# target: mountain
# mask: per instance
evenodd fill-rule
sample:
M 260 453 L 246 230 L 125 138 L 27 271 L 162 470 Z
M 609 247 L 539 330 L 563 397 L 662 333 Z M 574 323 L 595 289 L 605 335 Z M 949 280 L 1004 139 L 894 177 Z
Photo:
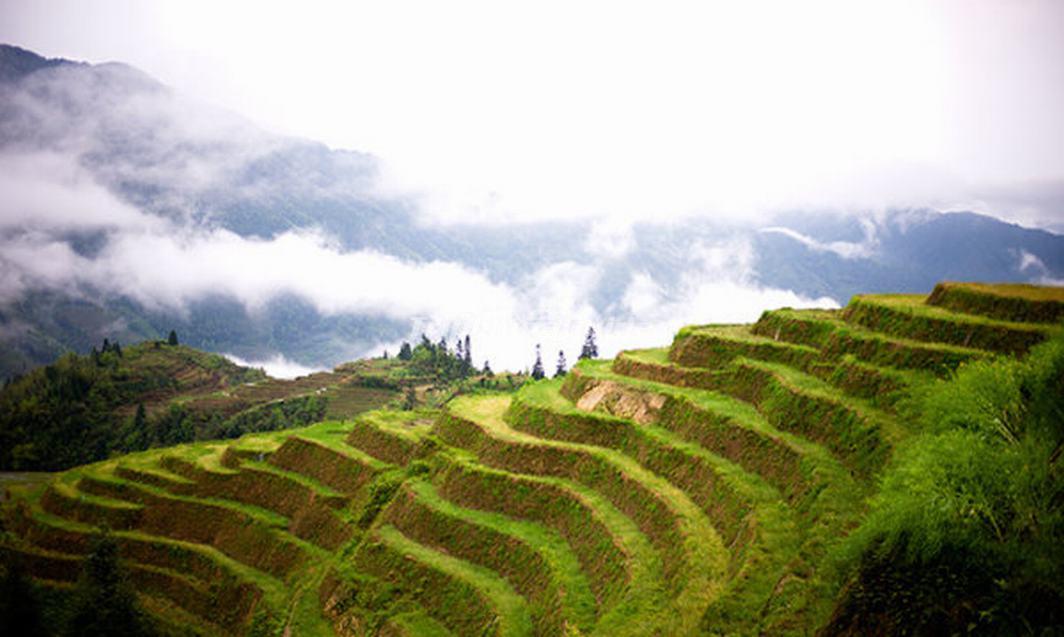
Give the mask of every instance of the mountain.
M 92 64 L 52 59 L 9 45 L 0 45 L 0 286 L 0 375 L 8 376 L 54 360 L 64 351 L 86 352 L 105 337 L 127 342 L 161 337 L 176 327 L 189 345 L 259 361 L 281 356 L 307 367 L 326 368 L 415 338 L 421 332 L 459 336 L 472 332 L 498 367 L 521 368 L 539 341 L 550 351 L 575 346 L 589 323 L 606 329 L 608 350 L 665 337 L 683 322 L 750 320 L 771 304 L 843 304 L 859 290 L 927 292 L 938 279 L 1055 282 L 1064 281 L 1064 237 L 979 215 L 928 210 L 848 211 L 794 211 L 743 224 L 704 218 L 623 226 L 597 221 L 492 225 L 439 225 L 425 220 L 417 197 L 386 191 L 379 183 L 380 163 L 371 155 L 268 133 L 240 116 L 182 96 L 137 69 L 118 63 Z
M 305 427 L 150 449 L 48 476 L 7 476 L 0 525 L 0 569 L 22 566 L 54 610 L 43 617 L 55 633 L 81 596 L 70 585 L 93 566 L 99 527 L 108 528 L 143 606 L 168 634 L 304 636 L 354 635 L 832 635 L 1058 634 L 1064 621 L 1063 475 L 1053 469 L 1064 440 L 1064 327 L 1064 289 L 1020 285 L 939 285 L 931 295 L 862 294 L 840 310 L 770 310 L 754 324 L 685 326 L 668 346 L 622 352 L 613 360 L 583 360 L 562 378 L 500 383 L 496 392 L 476 383 L 431 409 L 381 410 Z M 410 364 L 427 360 L 431 344 L 414 348 Z

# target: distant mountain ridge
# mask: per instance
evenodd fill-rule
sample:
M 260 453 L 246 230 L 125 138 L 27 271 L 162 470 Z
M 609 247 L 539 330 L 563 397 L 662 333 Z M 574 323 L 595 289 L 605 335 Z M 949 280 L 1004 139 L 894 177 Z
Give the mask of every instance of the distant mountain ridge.
M 159 337 L 176 327 L 190 345 L 258 361 L 279 354 L 307 366 L 328 367 L 413 335 L 432 308 L 402 314 L 376 307 L 331 312 L 298 291 L 283 289 L 254 306 L 228 292 L 203 293 L 175 307 L 146 299 L 133 271 L 109 271 L 89 279 L 79 271 L 113 253 L 115 246 L 135 244 L 143 227 L 170 223 L 154 235 L 218 236 L 222 240 L 270 241 L 294 232 L 324 236 L 340 254 L 361 251 L 392 257 L 413 268 L 445 263 L 482 276 L 491 285 L 513 290 L 520 300 L 544 295 L 541 274 L 563 266 L 588 279 L 577 292 L 596 321 L 638 323 L 649 308 L 685 303 L 701 282 L 722 279 L 747 287 L 785 290 L 807 299 L 829 298 L 841 305 L 859 291 L 927 292 L 941 279 L 1064 282 L 1064 237 L 965 212 L 943 214 L 932 210 L 892 210 L 880 214 L 792 213 L 775 215 L 758 225 L 734 225 L 699 217 L 683 223 L 637 223 L 604 254 L 593 221 L 495 226 L 435 226 L 422 223 L 416 199 L 382 193 L 377 186 L 379 167 L 374 156 L 267 133 L 235 114 L 187 100 L 137 69 L 119 63 L 93 64 L 46 58 L 14 46 L 0 45 L 0 165 L 26 172 L 1 183 L 14 197 L 0 207 L 0 377 L 51 361 L 68 349 L 83 352 L 106 337 L 128 342 Z M 54 253 L 85 261 L 72 275 L 27 270 L 27 255 Z M 33 179 L 56 191 L 37 192 Z M 358 286 L 360 273 L 351 273 L 352 286 Z

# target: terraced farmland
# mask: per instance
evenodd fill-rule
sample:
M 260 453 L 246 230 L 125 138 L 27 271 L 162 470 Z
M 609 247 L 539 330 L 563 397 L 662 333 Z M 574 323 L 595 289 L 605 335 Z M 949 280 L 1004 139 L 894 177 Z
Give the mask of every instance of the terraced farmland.
M 754 326 L 688 326 L 668 348 L 625 352 L 612 361 L 584 361 L 562 380 L 533 382 L 514 393 L 458 396 L 441 411 L 372 412 L 346 422 L 149 451 L 67 471 L 46 483 L 14 488 L 4 516 L 4 560 L 22 559 L 38 580 L 59 591 L 70 588 L 95 526 L 110 527 L 147 607 L 161 619 L 208 634 L 362 635 L 542 635 L 809 634 L 828 620 L 838 592 L 823 571 L 829 548 L 860 522 L 876 476 L 909 431 L 897 414 L 898 401 L 915 385 L 946 375 L 965 361 L 1022 353 L 1061 328 L 1053 323 L 1013 321 L 1008 318 L 1058 320 L 1064 300 L 1057 293 L 976 286 L 929 297 L 863 296 L 838 311 L 767 311 Z

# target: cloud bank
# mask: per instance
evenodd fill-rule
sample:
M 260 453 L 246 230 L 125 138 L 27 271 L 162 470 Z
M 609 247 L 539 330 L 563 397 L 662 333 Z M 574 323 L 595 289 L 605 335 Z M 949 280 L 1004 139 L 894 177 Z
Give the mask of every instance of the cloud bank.
M 685 322 L 753 321 L 764 308 L 778 306 L 832 306 L 831 299 L 806 299 L 786 291 L 761 287 L 753 282 L 754 263 L 750 246 L 743 242 L 695 243 L 683 258 L 690 265 L 676 280 L 658 281 L 646 272 L 636 272 L 625 285 L 619 306 L 598 310 L 590 300 L 617 258 L 632 249 L 631 229 L 607 228 L 589 235 L 590 260 L 554 262 L 529 272 L 510 284 L 497 282 L 483 272 L 451 261 L 409 261 L 372 250 L 346 250 L 320 230 L 293 230 L 268 239 L 239 236 L 227 230 L 179 222 L 140 211 L 114 197 L 78 165 L 51 154 L 0 157 L 0 163 L 14 168 L 3 176 L 7 196 L 0 209 L 0 301 L 12 302 L 34 288 L 132 299 L 149 309 L 180 313 L 199 298 L 220 295 L 236 299 L 253 314 L 285 294 L 299 296 L 324 315 L 348 314 L 386 317 L 411 324 L 411 340 L 422 332 L 451 339 L 470 333 L 478 366 L 489 358 L 495 369 L 529 367 L 537 343 L 552 359 L 560 349 L 574 359 L 588 325 L 597 327 L 604 356 L 627 347 L 661 345 Z M 277 359 L 252 362 L 284 375 L 309 372 L 305 363 Z M 100 246 L 91 252 L 79 251 L 70 236 L 86 232 L 101 234 Z M 398 348 L 398 342 L 380 342 L 361 354 L 371 355 Z

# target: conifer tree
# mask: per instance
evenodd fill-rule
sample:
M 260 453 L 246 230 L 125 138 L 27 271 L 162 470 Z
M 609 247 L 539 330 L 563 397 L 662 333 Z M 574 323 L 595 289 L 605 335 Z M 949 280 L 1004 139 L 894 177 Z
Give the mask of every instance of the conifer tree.
M 403 341 L 402 343 L 397 357 L 401 360 L 408 361 L 412 358 L 412 349 L 410 343 Z
M 598 357 L 598 349 L 596 341 L 596 334 L 593 327 L 589 327 L 581 352 L 579 359 L 594 359 Z
M 175 346 L 179 344 L 178 337 L 175 330 L 171 330 L 168 336 L 167 344 L 171 346 Z
M 138 637 L 154 634 L 137 600 L 134 589 L 119 559 L 117 543 L 109 532 L 105 531 L 94 539 L 92 550 L 84 561 L 82 574 L 77 586 L 67 632 L 70 636 L 89 637 L 119 635 L 126 637 Z
M 558 378 L 566 375 L 567 371 L 567 365 L 565 356 L 563 351 L 559 349 L 557 364 L 555 373 L 553 378 Z
M 145 449 L 150 446 L 151 440 L 151 433 L 147 422 L 146 411 L 143 403 L 138 403 L 132 426 L 132 431 L 128 433 L 128 437 L 131 447 L 135 449 Z
M 45 628 L 36 588 L 30 579 L 24 574 L 22 565 L 18 559 L 10 559 L 4 566 L 3 575 L 0 579 L 0 635 L 8 635 L 24 637 L 44 637 L 48 634 Z
M 536 358 L 531 373 L 531 378 L 534 380 L 540 380 L 545 377 L 545 373 L 542 362 L 541 355 L 541 349 L 539 343 L 536 346 Z
M 468 369 L 472 369 L 471 341 L 470 337 L 467 333 L 464 340 L 464 361 Z
M 491 368 L 488 360 L 485 360 L 482 372 L 483 375 L 490 377 L 494 376 L 494 372 Z

